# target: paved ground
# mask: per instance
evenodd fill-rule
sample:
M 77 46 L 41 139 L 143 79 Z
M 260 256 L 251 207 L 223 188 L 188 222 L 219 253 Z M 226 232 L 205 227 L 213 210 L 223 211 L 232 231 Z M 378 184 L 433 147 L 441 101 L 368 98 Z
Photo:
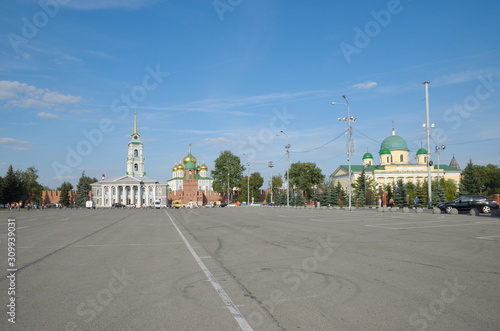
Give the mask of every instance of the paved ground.
M 59 210 L 0 212 L 0 274 L 1 330 L 338 330 L 500 330 L 500 219 L 486 216 L 379 213 L 372 211 L 344 211 L 246 207 L 187 210 Z M 15 278 L 16 325 L 8 322 L 9 293 L 7 237 L 9 218 L 16 218 L 16 269 Z

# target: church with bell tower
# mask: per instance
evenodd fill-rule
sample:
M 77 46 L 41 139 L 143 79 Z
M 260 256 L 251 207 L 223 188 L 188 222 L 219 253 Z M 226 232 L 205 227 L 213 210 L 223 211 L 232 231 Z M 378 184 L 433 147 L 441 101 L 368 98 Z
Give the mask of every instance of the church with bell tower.
M 117 204 L 132 207 L 163 207 L 167 206 L 167 194 L 168 196 L 167 184 L 155 179 L 151 179 L 146 176 L 143 143 L 138 132 L 137 123 L 137 114 L 134 112 L 133 132 L 130 136 L 130 140 L 128 144 L 125 175 L 117 178 L 106 179 L 103 173 L 101 181 L 91 184 L 92 190 L 92 198 L 96 207 L 113 207 Z
M 127 167 L 126 175 L 134 177 L 139 177 L 146 176 L 144 169 L 143 142 L 141 142 L 140 137 L 137 131 L 137 124 L 136 113 L 134 113 L 134 121 L 133 132 L 131 135 L 131 139 L 128 144 L 128 148 Z

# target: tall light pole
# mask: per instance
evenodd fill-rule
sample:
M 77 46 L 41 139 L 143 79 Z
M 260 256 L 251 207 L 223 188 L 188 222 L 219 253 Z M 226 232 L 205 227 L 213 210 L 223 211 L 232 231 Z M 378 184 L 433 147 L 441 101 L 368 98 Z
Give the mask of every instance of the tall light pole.
M 429 109 L 428 86 L 430 82 L 426 81 L 427 82 L 423 82 L 425 89 L 425 100 L 426 120 L 426 124 L 425 124 L 427 140 L 427 161 L 428 183 L 428 209 L 432 208 L 432 192 L 431 167 L 433 166 L 433 162 L 431 160 L 431 144 L 430 146 L 431 136 L 430 131 L 431 129 Z
M 272 169 L 274 166 L 274 165 L 273 161 L 270 161 L 268 165 L 270 169 L 270 179 L 271 195 L 271 203 L 273 203 L 273 186 L 272 179 L 273 181 L 272 174 Z
M 230 202 L 229 200 L 230 198 L 230 185 L 229 180 L 230 182 L 230 176 L 229 178 L 230 174 L 229 167 L 228 168 L 228 178 L 227 187 L 228 185 L 227 190 L 228 188 L 227 193 L 227 204 L 231 203 Z
M 347 106 L 348 113 L 348 117 L 338 117 L 338 120 L 347 122 L 348 127 L 347 132 L 348 140 L 347 147 L 348 169 L 348 193 L 349 207 L 349 211 L 351 211 L 352 205 L 352 197 L 351 178 L 352 174 L 351 167 L 352 143 L 351 139 L 352 135 L 352 131 L 351 122 L 355 122 L 356 118 L 350 115 L 350 106 L 348 101 L 345 95 L 341 96 L 345 99 L 346 103 L 342 103 L 332 102 L 331 105 L 341 104 Z
M 250 206 L 250 162 L 247 162 L 248 168 L 247 185 L 247 206 Z
M 439 134 L 437 137 L 437 144 L 435 148 L 438 157 L 437 172 L 438 170 L 437 177 L 437 182 L 439 186 L 440 184 L 439 185 L 440 168 L 440 155 L 441 151 L 445 149 L 447 147 L 444 145 L 439 145 Z
M 287 142 L 286 146 L 285 146 L 287 158 L 287 174 L 286 178 L 287 184 L 287 206 L 288 208 L 290 204 L 289 185 L 290 187 L 289 178 L 290 159 L 290 154 L 289 150 L 291 146 L 288 142 L 288 135 L 282 130 L 279 132 L 283 134 L 286 136 Z M 278 136 L 281 134 L 277 134 Z

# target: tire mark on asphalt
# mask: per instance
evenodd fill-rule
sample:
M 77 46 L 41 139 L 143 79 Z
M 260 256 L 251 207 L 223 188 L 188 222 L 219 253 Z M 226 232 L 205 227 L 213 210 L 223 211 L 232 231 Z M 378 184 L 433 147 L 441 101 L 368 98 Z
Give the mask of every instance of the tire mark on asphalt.
M 36 260 L 29 263 L 18 268 L 17 267 L 16 275 L 24 269 L 37 263 L 40 262 L 49 257 L 64 249 L 69 247 L 93 235 L 114 225 L 136 214 L 137 212 L 136 213 L 129 215 L 110 224 L 87 235 L 83 237 L 52 252 Z M 0 280 L 0 284 L 5 281 L 9 281 L 8 277 L 7 279 L 8 274 L 5 274 Z
M 264 303 L 264 300 L 261 300 L 257 297 L 236 277 L 224 264 L 218 257 L 219 256 L 214 256 L 213 259 L 226 274 L 233 279 L 233 280 L 244 293 L 244 296 L 248 297 L 255 301 L 262 310 L 265 311 L 268 316 L 280 330 L 286 331 L 286 329 L 276 318 L 268 309 Z M 183 223 L 177 220 L 179 224 L 189 235 L 193 237 L 196 242 L 200 243 L 201 246 L 205 248 L 198 239 L 197 236 L 192 233 L 185 227 Z M 220 251 L 223 245 L 223 241 L 218 238 L 218 247 L 216 250 L 217 255 L 220 255 Z

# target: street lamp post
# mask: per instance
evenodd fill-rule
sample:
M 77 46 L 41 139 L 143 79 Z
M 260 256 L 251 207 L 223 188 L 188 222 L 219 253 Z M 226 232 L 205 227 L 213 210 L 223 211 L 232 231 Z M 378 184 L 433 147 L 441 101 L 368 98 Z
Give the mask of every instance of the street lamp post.
M 248 168 L 247 185 L 247 206 L 250 206 L 250 183 L 249 185 L 250 181 L 250 162 L 247 162 Z
M 273 187 L 272 178 L 273 180 L 272 175 L 272 169 L 274 166 L 274 165 L 273 161 L 270 161 L 268 165 L 270 169 L 270 180 L 271 196 L 271 203 L 273 203 Z
M 282 130 L 279 132 L 283 134 L 286 136 L 287 142 L 286 146 L 285 146 L 287 158 L 287 174 L 286 178 L 287 186 L 286 184 L 287 192 L 287 207 L 291 206 L 290 205 L 290 204 L 289 185 L 290 187 L 289 178 L 290 158 L 290 152 L 289 150 L 291 146 L 288 142 L 288 135 Z M 279 135 L 281 134 L 276 134 Z
M 351 139 L 352 137 L 352 131 L 351 122 L 355 122 L 356 118 L 350 115 L 350 106 L 348 101 L 345 95 L 341 96 L 345 99 L 346 103 L 341 103 L 333 102 L 330 104 L 334 105 L 339 104 L 346 105 L 348 110 L 348 117 L 338 117 L 338 120 L 347 122 L 348 128 L 347 132 L 348 140 L 347 147 L 348 169 L 348 191 L 349 207 L 349 211 L 351 211 L 352 205 L 352 197 L 351 178 L 352 174 L 351 167 L 352 143 Z
M 447 147 L 444 145 L 439 145 L 439 135 L 437 138 L 437 144 L 435 148 L 438 157 L 437 172 L 438 170 L 437 177 L 437 182 L 439 186 L 440 184 L 439 185 L 440 168 L 440 155 L 441 151 L 445 149 Z
M 229 199 L 230 201 L 230 186 L 229 182 L 230 178 L 229 175 L 230 177 L 229 167 L 228 169 L 228 178 L 227 187 L 228 185 L 227 190 L 227 204 L 231 203 L 230 202 Z
M 431 134 L 430 132 L 431 128 L 429 110 L 428 89 L 429 81 L 423 82 L 425 89 L 425 100 L 426 120 L 426 124 L 425 124 L 427 140 L 427 159 L 428 185 L 428 208 L 431 209 L 432 207 L 432 189 L 431 168 L 433 164 L 431 160 L 431 153 L 430 146 Z

